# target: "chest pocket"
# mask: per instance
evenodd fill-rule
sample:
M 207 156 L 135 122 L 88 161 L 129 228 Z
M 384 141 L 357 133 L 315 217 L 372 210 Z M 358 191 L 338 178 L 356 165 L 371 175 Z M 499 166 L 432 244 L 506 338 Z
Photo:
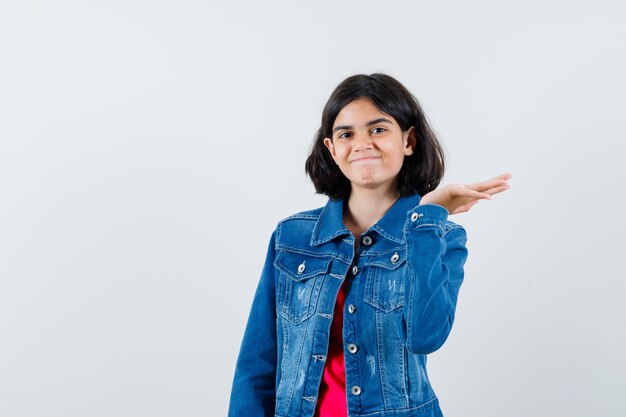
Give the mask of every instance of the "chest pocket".
M 277 310 L 283 317 L 294 324 L 298 324 L 310 318 L 315 312 L 323 280 L 329 269 L 331 258 L 325 257 L 315 257 L 308 255 L 285 251 L 281 251 L 274 262 L 275 267 L 280 271 L 277 292 Z
M 404 289 L 405 276 L 408 272 L 406 269 L 406 251 L 394 251 L 386 254 L 375 257 L 368 264 L 368 272 L 366 278 L 364 301 L 377 309 L 387 313 L 392 311 L 404 305 L 405 287 Z

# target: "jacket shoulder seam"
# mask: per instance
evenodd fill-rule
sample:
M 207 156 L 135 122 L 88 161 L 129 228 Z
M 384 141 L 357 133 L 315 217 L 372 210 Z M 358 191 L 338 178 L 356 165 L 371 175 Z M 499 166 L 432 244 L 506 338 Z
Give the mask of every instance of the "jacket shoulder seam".
M 321 212 L 322 208 L 317 208 L 317 209 L 299 212 L 286 217 L 279 221 L 279 223 L 283 223 L 287 221 L 294 220 L 316 220 L 320 218 L 319 212 Z

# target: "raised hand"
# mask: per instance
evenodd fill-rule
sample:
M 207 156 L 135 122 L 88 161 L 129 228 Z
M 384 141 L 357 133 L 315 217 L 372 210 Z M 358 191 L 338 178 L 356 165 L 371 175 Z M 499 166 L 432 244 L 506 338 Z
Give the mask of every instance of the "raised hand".
M 497 194 L 510 188 L 507 181 L 513 176 L 509 173 L 505 173 L 485 181 L 468 184 L 451 184 L 441 188 L 436 189 L 424 195 L 419 204 L 435 204 L 440 205 L 446 208 L 450 215 L 466 212 L 474 205 L 482 199 L 491 199 L 491 195 Z

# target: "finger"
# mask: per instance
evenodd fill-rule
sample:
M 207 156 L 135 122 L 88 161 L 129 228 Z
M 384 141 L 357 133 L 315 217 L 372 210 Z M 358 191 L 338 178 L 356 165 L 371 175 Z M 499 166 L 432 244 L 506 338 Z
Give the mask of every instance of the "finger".
M 491 179 L 487 181 L 496 180 L 501 180 L 499 179 L 507 180 L 511 178 L 512 178 L 512 176 L 511 174 L 507 172 L 508 173 L 504 173 L 492 178 L 493 179 Z
M 496 187 L 492 187 L 488 189 L 483 190 L 479 191 L 484 194 L 494 195 L 507 190 L 511 188 L 510 187 L 507 183 L 507 185 L 498 186 Z
M 471 197 L 481 199 L 491 199 L 491 195 L 485 192 L 480 192 L 476 190 L 474 190 L 470 188 L 464 188 L 463 191 L 463 196 Z
M 493 195 L 500 193 L 509 189 L 510 189 L 510 186 L 506 185 L 498 187 L 497 187 L 484 191 L 486 193 Z
M 487 190 L 497 187 L 506 186 L 508 185 L 508 181 L 500 179 L 502 180 L 491 180 L 483 182 L 471 184 L 469 187 L 477 191 L 487 192 Z
M 499 175 L 488 180 L 484 181 L 477 182 L 470 184 L 473 186 L 483 186 L 487 184 L 494 184 L 500 182 L 498 181 L 503 181 L 505 182 L 513 176 L 509 173 L 505 173 L 500 175 Z

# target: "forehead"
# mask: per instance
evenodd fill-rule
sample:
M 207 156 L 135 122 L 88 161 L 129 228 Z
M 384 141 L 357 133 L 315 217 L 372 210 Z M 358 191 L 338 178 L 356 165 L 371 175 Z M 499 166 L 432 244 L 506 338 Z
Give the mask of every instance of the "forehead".
M 398 124 L 393 117 L 377 108 L 371 100 L 367 98 L 359 98 L 352 101 L 342 108 L 338 114 L 334 122 L 333 127 L 340 125 L 349 125 L 358 127 L 365 126 L 368 121 L 383 117 L 390 120 L 395 124 Z

